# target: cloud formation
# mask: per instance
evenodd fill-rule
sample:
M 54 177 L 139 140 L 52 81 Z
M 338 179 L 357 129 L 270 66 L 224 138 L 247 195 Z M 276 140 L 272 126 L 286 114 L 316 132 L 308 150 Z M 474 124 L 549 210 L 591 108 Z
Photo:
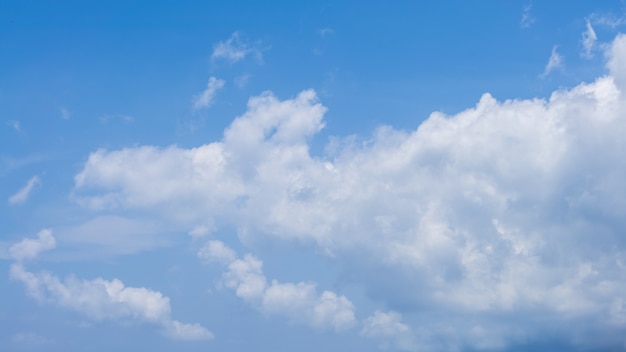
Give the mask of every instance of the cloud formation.
M 20 189 L 16 193 L 9 197 L 8 201 L 9 205 L 17 205 L 25 203 L 27 201 L 35 187 L 36 187 L 42 184 L 38 176 L 32 176 L 28 181 L 25 186 Z
M 192 228 L 212 217 L 225 227 L 230 226 L 244 243 L 251 239 L 294 241 L 312 245 L 347 269 L 375 301 L 402 312 L 403 322 L 431 351 L 470 348 L 503 348 L 511 344 L 537 340 L 543 332 L 576 346 L 599 347 L 623 346 L 626 323 L 626 248 L 622 238 L 626 197 L 623 137 L 626 133 L 625 103 L 626 71 L 626 36 L 619 35 L 607 50 L 609 75 L 567 90 L 557 90 L 547 99 L 498 101 L 486 93 L 475 106 L 450 117 L 436 111 L 411 132 L 382 126 L 369 137 L 334 138 L 321 156 L 310 154 L 311 139 L 323 128 L 325 108 L 310 89 L 291 99 L 279 100 L 268 92 L 250 99 L 247 111 L 225 130 L 222 140 L 189 149 L 144 146 L 92 153 L 75 180 L 74 198 L 82 205 L 100 209 L 140 209 L 154 212 Z M 232 261 L 234 254 L 215 244 L 203 255 L 228 265 L 223 282 L 241 298 L 270 313 L 332 325 L 333 318 L 316 318 L 316 306 L 330 307 L 328 317 L 352 310 L 337 294 L 318 294 L 311 284 L 268 283 L 259 260 L 251 255 Z M 365 326 L 374 326 L 386 316 L 375 316 Z M 547 73 L 560 65 L 560 59 L 553 59 Z
M 214 77 L 210 77 L 208 82 L 207 87 L 203 92 L 198 95 L 194 97 L 193 108 L 197 110 L 197 109 L 206 108 L 212 105 L 215 96 L 218 90 L 222 89 L 225 85 L 225 81 Z
M 325 329 L 329 328 L 338 331 L 344 330 L 352 327 L 357 323 L 354 314 L 354 306 L 350 300 L 331 291 L 324 291 L 318 294 L 314 283 L 307 282 L 291 283 L 280 283 L 274 279 L 269 284 L 262 270 L 262 262 L 252 255 L 246 255 L 242 258 L 237 258 L 233 250 L 224 245 L 221 241 L 212 240 L 208 242 L 206 246 L 198 252 L 198 256 L 205 260 L 219 262 L 226 266 L 227 270 L 223 275 L 224 285 L 235 291 L 236 295 L 266 313 L 287 317 L 290 321 L 299 322 L 316 328 Z
M 257 44 L 246 41 L 242 36 L 240 32 L 236 31 L 227 40 L 219 42 L 214 46 L 211 58 L 213 60 L 225 60 L 231 63 L 234 63 L 242 60 L 249 55 L 254 56 L 257 60 L 262 61 L 262 53 Z
M 563 67 L 563 58 L 557 51 L 558 46 L 557 48 L 556 44 L 553 48 L 547 64 L 546 65 L 544 69 L 544 72 L 540 75 L 541 79 L 546 77 L 552 72 L 556 69 L 562 69 Z
M 33 259 L 43 251 L 53 249 L 56 243 L 51 231 L 47 229 L 40 231 L 37 239 L 25 239 L 13 245 L 10 249 L 10 256 L 17 261 L 10 268 L 10 275 L 12 279 L 20 281 L 26 286 L 27 291 L 30 296 L 42 303 L 49 303 L 78 312 L 96 320 L 131 320 L 151 323 L 159 325 L 164 329 L 164 333 L 172 338 L 186 340 L 196 340 L 213 339 L 213 334 L 199 324 L 188 324 L 177 321 L 170 318 L 171 309 L 168 297 L 163 296 L 160 292 L 154 291 L 141 287 L 137 288 L 125 286 L 123 282 L 117 279 L 109 281 L 99 278 L 92 280 L 84 280 L 71 276 L 63 280 L 48 272 L 33 273 L 26 270 L 22 261 L 26 259 Z
M 591 24 L 587 18 L 586 23 L 586 31 L 582 35 L 582 39 L 581 41 L 583 46 L 583 50 L 581 54 L 583 57 L 589 59 L 594 57 L 592 51 L 594 48 L 595 44 L 597 40 L 597 36 L 594 29 Z

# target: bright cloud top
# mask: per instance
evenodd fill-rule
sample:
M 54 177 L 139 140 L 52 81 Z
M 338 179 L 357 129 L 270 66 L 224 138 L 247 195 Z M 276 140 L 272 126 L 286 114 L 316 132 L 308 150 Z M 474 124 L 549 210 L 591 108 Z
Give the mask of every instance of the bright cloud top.
M 312 244 L 350 269 L 370 294 L 388 306 L 410 307 L 405 322 L 396 324 L 394 316 L 375 316 L 365 326 L 377 326 L 388 320 L 390 329 L 419 326 L 419 338 L 430 350 L 448 350 L 468 346 L 476 348 L 501 348 L 511 343 L 532 340 L 548 329 L 554 336 L 586 346 L 622 346 L 626 327 L 626 253 L 621 236 L 625 223 L 626 194 L 623 138 L 626 134 L 623 90 L 626 86 L 626 36 L 618 36 L 607 52 L 610 75 L 572 89 L 555 91 L 549 99 L 498 101 L 485 93 L 476 106 L 449 117 L 435 112 L 413 132 L 381 127 L 367 140 L 354 137 L 333 140 L 322 157 L 309 153 L 310 139 L 323 128 L 325 110 L 311 89 L 283 102 L 269 93 L 249 99 L 248 110 L 226 129 L 222 140 L 190 149 L 144 146 L 92 153 L 82 171 L 75 178 L 74 198 L 81 204 L 98 209 L 145 209 L 193 229 L 210 217 L 237 230 L 241 241 L 257 238 L 289 240 Z M 351 302 L 333 292 L 317 294 L 312 284 L 267 283 L 260 261 L 251 255 L 239 259 L 224 246 L 213 242 L 201 255 L 226 264 L 225 285 L 262 310 L 295 319 L 344 325 L 350 322 Z M 560 65 L 560 58 L 551 58 L 546 74 Z M 327 313 L 317 319 L 318 308 Z
M 213 334 L 200 325 L 182 323 L 170 318 L 171 309 L 168 297 L 164 296 L 159 292 L 140 287 L 127 287 L 118 278 L 110 281 L 99 278 L 92 280 L 79 279 L 72 276 L 62 280 L 50 273 L 46 272 L 34 273 L 27 271 L 22 263 L 22 259 L 33 259 L 42 251 L 54 249 L 56 243 L 51 231 L 46 229 L 39 232 L 37 239 L 25 239 L 13 245 L 10 249 L 10 254 L 17 262 L 10 266 L 10 278 L 23 282 L 29 295 L 42 303 L 50 303 L 79 312 L 95 320 L 109 319 L 114 320 L 132 320 L 151 323 L 162 326 L 165 334 L 175 339 L 190 340 L 213 339 Z

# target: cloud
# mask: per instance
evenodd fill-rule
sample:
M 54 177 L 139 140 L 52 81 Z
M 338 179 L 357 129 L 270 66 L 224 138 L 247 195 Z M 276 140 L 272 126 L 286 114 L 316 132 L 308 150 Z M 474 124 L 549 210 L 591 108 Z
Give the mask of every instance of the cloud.
M 587 18 L 586 23 L 586 31 L 582 35 L 582 40 L 583 50 L 580 55 L 585 58 L 589 59 L 593 57 L 592 51 L 594 47 L 597 40 L 597 36 L 589 20 Z
M 531 15 L 532 4 L 530 3 L 526 5 L 525 5 L 522 12 L 522 17 L 520 23 L 521 28 L 528 28 L 533 24 L 534 24 L 535 20 Z
M 249 100 L 247 111 L 232 122 L 220 140 L 193 148 L 140 146 L 118 150 L 95 150 L 75 179 L 74 197 L 80 204 L 101 209 L 148 211 L 193 227 L 211 217 L 220 225 L 237 233 L 241 241 L 288 241 L 314 246 L 317 252 L 329 255 L 376 302 L 402 313 L 402 324 L 409 326 L 417 341 L 430 341 L 435 351 L 469 348 L 497 348 L 544 340 L 546 332 L 557 341 L 596 348 L 623 346 L 626 323 L 626 247 L 621 235 L 626 227 L 626 166 L 623 161 L 623 137 L 626 133 L 625 103 L 626 75 L 626 37 L 620 34 L 607 50 L 608 75 L 572 88 L 555 91 L 549 98 L 499 101 L 485 93 L 475 106 L 450 116 L 435 112 L 413 130 L 399 130 L 389 126 L 378 127 L 370 136 L 334 137 L 321 155 L 312 155 L 311 141 L 323 127 L 325 109 L 312 90 L 305 91 L 290 99 L 280 100 L 268 92 Z M 269 282 L 262 271 L 262 262 L 251 255 L 229 263 L 223 280 L 236 294 L 262 311 L 312 322 L 323 295 L 313 290 L 311 284 Z M 294 313 L 266 298 L 267 293 L 293 301 Z M 340 311 L 349 311 L 338 297 L 333 300 Z
M 12 120 L 7 122 L 7 125 L 11 127 L 18 132 L 22 132 L 20 122 L 17 120 Z
M 49 303 L 81 313 L 92 319 L 99 320 L 132 320 L 151 323 L 162 326 L 166 334 L 173 338 L 185 340 L 209 339 L 213 338 L 212 333 L 199 325 L 181 323 L 170 318 L 171 308 L 169 302 L 169 298 L 164 296 L 159 292 L 140 287 L 126 287 L 123 282 L 117 279 L 110 281 L 99 278 L 92 280 L 83 280 L 71 276 L 62 281 L 56 276 L 48 272 L 33 273 L 26 270 L 21 261 L 25 259 L 32 259 L 45 250 L 49 250 L 55 248 L 55 240 L 50 230 L 41 230 L 37 239 L 25 239 L 11 247 L 10 251 L 11 255 L 17 262 L 10 266 L 10 278 L 20 281 L 25 285 L 29 295 L 41 303 Z
M 243 38 L 240 32 L 237 31 L 232 34 L 230 38 L 224 41 L 219 42 L 214 46 L 211 58 L 213 60 L 223 59 L 231 63 L 234 63 L 242 60 L 246 57 L 250 55 L 254 56 L 257 60 L 262 61 L 262 53 L 260 48 L 258 48 L 258 44 L 254 44 L 247 41 Z
M 541 78 L 545 78 L 547 76 L 556 69 L 562 69 L 563 67 L 563 58 L 557 51 L 557 46 L 554 46 L 552 50 L 551 55 L 545 67 L 544 71 L 540 76 Z
M 380 345 L 381 349 L 389 349 L 392 345 L 394 349 L 410 351 L 418 350 L 418 346 L 414 340 L 413 332 L 409 326 L 403 323 L 401 314 L 393 311 L 386 312 L 376 311 L 373 315 L 365 319 L 363 323 L 363 327 L 360 334 L 370 338 L 377 338 L 383 341 Z M 433 348 L 426 348 L 423 350 L 433 350 Z
M 198 95 L 194 97 L 193 108 L 197 110 L 198 109 L 209 107 L 213 102 L 215 96 L 218 90 L 222 89 L 225 85 L 225 81 L 211 76 L 208 82 L 207 87 L 203 92 Z
M 63 107 L 62 106 L 59 110 L 61 117 L 63 120 L 67 120 L 71 118 L 71 114 L 69 110 L 67 108 Z
M 274 280 L 269 284 L 262 270 L 262 262 L 253 256 L 249 254 L 238 260 L 235 253 L 221 242 L 213 240 L 197 253 L 200 258 L 217 261 L 227 266 L 228 270 L 223 274 L 224 286 L 234 290 L 237 296 L 261 309 L 265 313 L 287 317 L 290 321 L 299 322 L 317 328 L 324 329 L 329 328 L 339 331 L 353 327 L 356 323 L 354 312 L 354 305 L 344 296 L 339 296 L 331 291 L 324 291 L 319 294 L 314 283 L 307 282 L 293 283 L 280 283 Z
M 35 187 L 36 187 L 42 184 L 38 176 L 34 176 L 29 179 L 26 185 L 16 192 L 16 193 L 9 197 L 8 201 L 9 205 L 17 205 L 25 203 L 27 201 Z
M 41 252 L 54 249 L 56 245 L 55 239 L 50 229 L 42 229 L 37 235 L 37 239 L 25 239 L 11 246 L 9 250 L 10 257 L 17 261 L 21 262 L 25 259 L 35 259 Z

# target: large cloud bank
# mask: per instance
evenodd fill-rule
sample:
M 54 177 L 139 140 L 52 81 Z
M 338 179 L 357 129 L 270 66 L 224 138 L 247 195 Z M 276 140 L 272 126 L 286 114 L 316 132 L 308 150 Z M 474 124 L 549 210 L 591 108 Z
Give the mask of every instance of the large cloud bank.
M 243 242 L 253 237 L 292 240 L 310 244 L 338 260 L 381 303 L 415 317 L 411 326 L 428 349 L 495 348 L 538 340 L 543 334 L 584 346 L 623 346 L 626 329 L 626 158 L 626 99 L 626 36 L 618 36 L 607 51 L 609 74 L 593 82 L 554 92 L 549 99 L 498 101 L 485 93 L 476 106 L 450 117 L 435 112 L 412 132 L 381 126 L 369 139 L 352 137 L 334 140 L 320 157 L 308 152 L 312 137 L 323 128 L 325 110 L 311 89 L 283 102 L 269 93 L 250 99 L 247 111 L 226 129 L 222 140 L 191 149 L 143 146 L 116 150 L 99 150 L 91 154 L 82 171 L 75 178 L 74 198 L 81 204 L 98 209 L 140 209 L 153 211 L 191 228 L 214 222 L 235 229 Z M 378 315 L 366 322 L 369 328 L 379 321 L 391 321 L 396 330 L 406 335 L 408 327 L 392 316 Z M 233 273 L 244 264 L 252 271 L 255 258 L 239 259 L 224 253 Z M 266 282 L 257 296 L 267 295 L 271 287 Z M 232 280 L 238 295 L 244 281 Z M 365 327 L 364 335 L 377 335 L 372 329 Z M 306 291 L 306 287 L 293 286 L 288 289 Z M 416 343 L 404 343 L 412 349 L 420 348 Z

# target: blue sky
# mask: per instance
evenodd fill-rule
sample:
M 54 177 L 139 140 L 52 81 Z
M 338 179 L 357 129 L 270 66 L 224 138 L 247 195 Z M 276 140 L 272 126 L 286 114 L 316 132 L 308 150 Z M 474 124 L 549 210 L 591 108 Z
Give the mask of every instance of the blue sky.
M 10 351 L 46 350 L 263 351 L 523 351 L 538 350 L 613 351 L 626 349 L 626 251 L 625 232 L 626 38 L 626 4 L 620 1 L 573 1 L 565 4 L 521 1 L 483 1 L 306 3 L 125 1 L 87 2 L 0 1 L 0 271 L 6 273 L 0 283 L 0 349 Z

